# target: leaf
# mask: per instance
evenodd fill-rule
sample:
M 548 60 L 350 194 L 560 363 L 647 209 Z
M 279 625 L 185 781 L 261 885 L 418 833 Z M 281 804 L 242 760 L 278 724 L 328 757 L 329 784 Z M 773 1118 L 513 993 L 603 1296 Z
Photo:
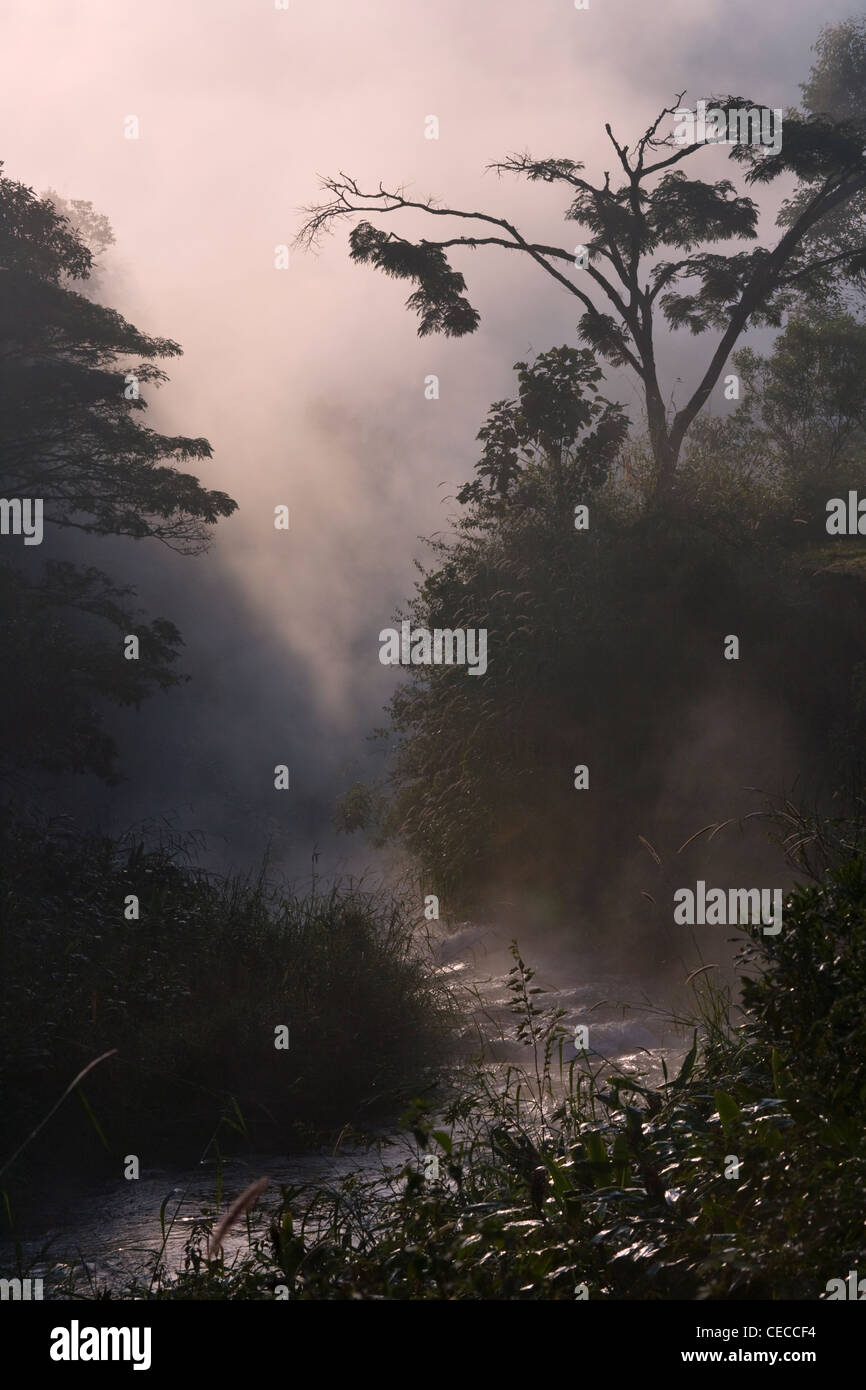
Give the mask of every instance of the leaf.
M 589 1162 L 595 1164 L 607 1164 L 608 1156 L 604 1142 L 599 1132 L 591 1132 L 583 1137 L 584 1151 Z
M 235 1097 L 232 1094 L 229 1098 L 230 1108 L 234 1115 L 227 1113 L 224 1116 L 225 1122 L 234 1130 L 243 1136 L 247 1136 L 247 1127 L 243 1114 Z
M 695 1030 L 693 1037 L 693 1042 L 692 1046 L 684 1060 L 680 1071 L 671 1086 L 671 1090 L 678 1090 L 683 1088 L 691 1075 L 695 1062 L 697 1054 L 697 1031 Z
M 774 1046 L 771 1055 L 771 1066 L 775 1093 L 777 1097 L 783 1098 L 791 1085 L 792 1079 L 789 1072 L 785 1066 L 780 1055 Z
M 110 1147 L 99 1122 L 86 1096 L 82 1090 L 78 1090 L 78 1097 L 81 1104 L 103 1147 L 110 1153 L 111 1151 Z
M 159 1217 L 161 1233 L 163 1240 L 163 1244 L 165 1244 L 166 1238 L 165 1214 L 167 1206 L 172 1194 L 170 1192 L 162 1201 L 159 1212 Z
M 567 1172 L 563 1170 L 553 1157 L 540 1150 L 539 1155 L 551 1178 L 556 1198 L 562 1204 L 569 1197 L 573 1190 L 572 1180 Z
M 626 1136 L 620 1133 L 616 1136 L 612 1151 L 612 1159 L 614 1166 L 613 1178 L 615 1183 L 620 1187 L 626 1187 L 629 1180 L 631 1168 L 630 1161 L 630 1147 Z
M 718 1111 L 725 1136 L 727 1139 L 740 1118 L 740 1108 L 734 1098 L 727 1093 L 718 1090 L 714 1095 L 714 1102 Z
M 451 1137 L 446 1131 L 440 1130 L 434 1130 L 431 1135 L 438 1143 L 445 1153 L 450 1156 L 452 1152 L 453 1146 Z

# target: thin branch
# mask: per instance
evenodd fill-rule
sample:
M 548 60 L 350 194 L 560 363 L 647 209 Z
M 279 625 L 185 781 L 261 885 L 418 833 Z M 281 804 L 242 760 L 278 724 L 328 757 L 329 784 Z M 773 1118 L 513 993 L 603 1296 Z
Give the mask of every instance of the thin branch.
M 441 247 L 461 245 L 493 244 L 522 251 L 531 256 L 543 269 L 580 300 L 591 315 L 599 317 L 599 310 L 587 294 L 550 264 L 544 255 L 550 255 L 573 263 L 573 256 L 561 248 L 543 247 L 525 240 L 514 225 L 505 219 L 483 213 L 433 205 L 431 200 L 419 201 L 382 189 L 379 194 L 366 193 L 359 189 L 356 181 L 341 175 L 343 185 L 334 180 L 325 180 L 325 186 L 340 194 L 335 202 L 318 209 L 307 209 L 313 214 L 295 240 L 306 246 L 323 230 L 327 220 L 352 213 L 368 212 L 382 214 L 407 209 L 421 211 L 429 215 L 476 221 L 501 228 L 509 234 L 511 241 L 500 238 L 454 238 L 441 242 L 425 242 L 431 246 Z M 619 313 L 628 322 L 628 309 L 613 285 L 594 267 L 588 264 L 586 271 L 605 293 Z M 623 356 L 638 374 L 643 374 L 639 359 L 625 347 Z M 374 202 L 351 203 L 346 196 L 347 187 L 353 197 Z M 389 200 L 378 204 L 377 199 Z

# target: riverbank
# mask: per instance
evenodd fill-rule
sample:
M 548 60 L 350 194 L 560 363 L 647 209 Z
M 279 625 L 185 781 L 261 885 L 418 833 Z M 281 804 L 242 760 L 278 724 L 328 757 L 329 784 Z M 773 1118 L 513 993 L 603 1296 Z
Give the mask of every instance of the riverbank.
M 424 1171 L 424 1158 L 410 1126 L 422 1115 L 417 1105 L 362 1134 L 359 1126 L 344 1126 L 324 1143 L 281 1152 L 252 1151 L 227 1129 L 204 1154 L 176 1154 L 170 1162 L 142 1165 L 138 1178 L 126 1182 L 111 1170 L 63 1175 L 26 1163 L 27 1191 L 20 1192 L 15 1211 L 22 1264 L 45 1279 L 46 1287 L 107 1288 L 120 1297 L 127 1286 L 150 1285 L 155 1258 L 167 1284 L 184 1271 L 186 1242 L 195 1229 L 206 1229 L 250 1181 L 265 1176 L 270 1186 L 251 1214 L 252 1229 L 261 1235 L 278 1212 L 288 1189 L 305 1208 L 354 1185 L 383 1199 L 402 1187 L 405 1172 Z M 527 1050 L 513 1012 L 510 967 L 514 963 L 505 934 L 492 927 L 465 924 L 430 941 L 432 966 L 446 979 L 460 1027 L 454 1031 L 451 1064 L 424 1095 L 428 1125 L 442 1118 L 480 1065 L 491 1089 L 505 1089 L 510 1069 L 524 1065 Z M 590 1019 L 593 1064 L 638 1068 L 661 1081 L 663 1058 L 682 1053 L 681 1031 L 657 1012 L 626 1003 L 633 983 L 599 967 L 593 980 L 589 960 L 578 966 L 548 961 L 538 977 L 559 1017 L 564 1068 L 577 1056 L 576 1029 Z M 245 1258 L 248 1232 L 244 1222 L 227 1240 L 227 1258 Z M 15 1265 L 14 1246 L 0 1241 L 0 1262 L 5 1269 Z
M 221 1152 L 298 1149 L 353 1122 L 375 1125 L 425 1086 L 448 1048 L 454 1013 L 449 992 L 423 949 L 409 895 L 354 883 L 316 888 L 301 894 L 266 877 L 221 879 L 195 869 L 181 844 L 148 846 L 136 839 L 113 841 L 75 834 L 65 827 L 16 822 L 9 815 L 0 818 L 0 1070 L 4 1139 L 0 1168 L 41 1123 L 79 1071 L 100 1060 L 0 1181 L 12 1193 L 28 1166 L 63 1177 L 79 1170 L 120 1176 L 127 1156 L 136 1156 L 141 1167 L 198 1160 L 213 1141 Z

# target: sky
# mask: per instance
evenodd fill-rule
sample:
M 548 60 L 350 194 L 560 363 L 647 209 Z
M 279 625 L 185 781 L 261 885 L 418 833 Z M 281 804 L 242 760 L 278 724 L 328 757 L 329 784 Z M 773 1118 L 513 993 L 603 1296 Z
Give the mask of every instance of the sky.
M 179 623 L 191 684 L 117 720 L 128 781 L 117 792 L 61 784 L 55 797 L 115 829 L 156 819 L 207 835 L 214 863 L 253 863 L 268 842 L 277 861 L 300 873 L 318 849 L 323 871 L 360 866 L 364 852 L 329 834 L 333 796 L 376 760 L 365 735 L 379 723 L 395 679 L 379 662 L 378 633 L 412 592 L 422 537 L 446 529 L 478 453 L 475 437 L 490 403 L 513 393 L 513 363 L 576 338 L 576 303 L 518 257 L 481 249 L 454 257 L 482 319 L 478 332 L 460 340 L 418 337 L 405 286 L 348 260 L 346 224 L 311 254 L 291 248 L 288 270 L 275 269 L 275 247 L 292 243 L 322 175 L 348 171 L 364 186 L 403 186 L 458 207 L 508 216 L 532 237 L 570 244 L 561 190 L 497 178 L 485 165 L 514 151 L 582 160 L 591 179 L 613 166 L 603 124 L 630 142 L 685 88 L 687 105 L 710 93 L 736 92 L 773 108 L 796 104 L 820 27 L 857 13 L 847 1 L 735 0 L 710 6 L 679 0 L 593 0 L 581 11 L 570 0 L 290 1 L 285 9 L 270 0 L 152 0 L 144 7 L 97 0 L 35 6 L 31 0 L 5 0 L 0 17 L 2 159 L 7 177 L 94 203 L 115 229 L 100 294 L 142 330 L 181 342 L 185 357 L 166 365 L 171 381 L 151 397 L 154 426 L 211 440 L 215 455 L 199 476 L 237 499 L 240 510 L 217 528 L 207 557 L 181 559 L 156 546 L 100 541 L 99 553 L 138 584 L 142 605 Z M 684 391 L 710 354 L 711 340 L 675 336 L 662 354 L 668 391 Z M 612 378 L 612 393 L 637 413 L 635 384 L 625 375 Z M 291 768 L 288 797 L 272 789 L 275 764 Z M 708 177 L 721 176 L 722 150 L 702 154 Z M 274 530 L 274 506 L 290 506 L 290 531 Z M 412 236 L 425 227 L 409 214 L 395 229 Z M 439 400 L 425 399 L 425 377 L 439 377 Z M 439 139 L 424 138 L 429 115 L 439 118 Z M 138 118 L 138 139 L 125 138 L 129 116 Z

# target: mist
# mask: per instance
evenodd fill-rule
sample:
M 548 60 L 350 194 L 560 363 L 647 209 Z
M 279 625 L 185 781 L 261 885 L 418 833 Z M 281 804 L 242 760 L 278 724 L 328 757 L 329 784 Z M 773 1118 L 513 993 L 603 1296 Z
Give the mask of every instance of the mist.
M 208 861 L 226 869 L 270 861 L 294 874 L 309 872 L 314 852 L 319 872 L 359 871 L 374 851 L 333 835 L 329 819 L 336 794 L 378 764 L 368 739 L 396 682 L 378 660 L 377 636 L 412 590 L 423 535 L 445 531 L 477 454 L 475 435 L 490 402 L 513 393 L 513 362 L 576 337 L 574 310 L 555 287 L 506 256 L 462 251 L 459 262 L 483 321 L 465 340 L 419 339 L 401 287 L 349 262 L 345 226 L 314 255 L 291 250 L 289 270 L 274 269 L 275 247 L 293 243 L 303 206 L 317 199 L 317 175 L 345 169 L 366 186 L 409 184 L 418 194 L 514 217 L 523 230 L 561 240 L 563 200 L 558 190 L 497 179 L 484 166 L 512 150 L 580 157 L 593 176 L 611 165 L 604 123 L 631 140 L 676 93 L 744 92 L 773 107 L 794 103 L 819 22 L 844 17 L 845 6 L 731 4 L 711 12 L 683 2 L 646 9 L 608 2 L 580 12 L 562 2 L 409 8 L 393 3 L 315 6 L 155 1 L 146 11 L 119 11 L 107 1 L 66 5 L 38 24 L 28 3 L 7 5 L 4 21 L 6 174 L 84 200 L 108 216 L 116 236 L 95 293 L 144 330 L 179 340 L 185 357 L 167 364 L 171 382 L 147 393 L 154 427 L 209 437 L 215 454 L 199 476 L 237 499 L 240 510 L 217 528 L 209 555 L 187 560 L 151 544 L 89 540 L 80 551 L 136 585 L 142 607 L 179 624 L 190 685 L 150 701 L 136 714 L 112 714 L 126 780 L 112 792 L 85 778 L 39 784 L 47 805 L 116 830 L 159 822 L 206 836 Z M 663 372 L 676 393 L 687 391 L 711 346 L 679 333 L 665 338 Z M 607 389 L 641 421 L 635 383 L 611 372 Z M 670 773 L 665 793 L 688 797 L 695 768 Z M 290 795 L 273 790 L 273 767 L 290 767 Z M 279 503 L 290 507 L 290 531 L 275 531 L 272 518 Z M 425 116 L 439 116 L 440 139 L 424 139 Z M 427 374 L 439 377 L 440 399 L 424 399 Z M 138 116 L 139 139 L 123 138 L 127 116 Z
M 0 801 L 0 1116 L 0 1300 L 89 1301 L 117 1326 L 71 1330 L 60 1359 L 109 1359 L 144 1319 L 163 1360 L 285 1356 L 285 1330 L 238 1337 L 228 1301 L 593 1301 L 594 1332 L 627 1301 L 634 1361 L 722 1358 L 683 1350 L 697 1338 L 743 1336 L 724 1359 L 812 1360 L 816 1302 L 862 1297 L 866 951 L 866 499 L 866 239 L 866 24 L 843 2 L 657 0 L 437 0 L 154 0 L 147 6 L 7 0 L 1 18 L 0 359 L 4 453 L 2 763 L 11 773 Z M 663 147 L 676 109 L 723 97 L 785 113 L 791 144 L 761 151 Z M 83 282 L 88 233 L 61 220 L 75 199 L 109 220 L 114 239 Z M 219 1304 L 204 1339 L 154 1308 L 187 1301 Z M 374 204 L 303 235 L 337 185 Z M 483 243 L 488 223 L 427 215 L 448 209 L 502 219 L 525 256 Z M 25 549 L 15 509 L 45 499 L 45 542 Z M 141 396 L 122 390 L 132 343 L 145 360 Z M 792 235 L 773 257 L 778 215 L 793 194 Z M 349 235 L 364 217 L 405 244 Z M 599 274 L 597 256 L 619 269 L 626 301 Z M 811 1299 L 804 1327 L 779 1306 Z M 381 211 L 382 190 L 419 206 Z M 493 166 L 526 156 L 522 179 Z

